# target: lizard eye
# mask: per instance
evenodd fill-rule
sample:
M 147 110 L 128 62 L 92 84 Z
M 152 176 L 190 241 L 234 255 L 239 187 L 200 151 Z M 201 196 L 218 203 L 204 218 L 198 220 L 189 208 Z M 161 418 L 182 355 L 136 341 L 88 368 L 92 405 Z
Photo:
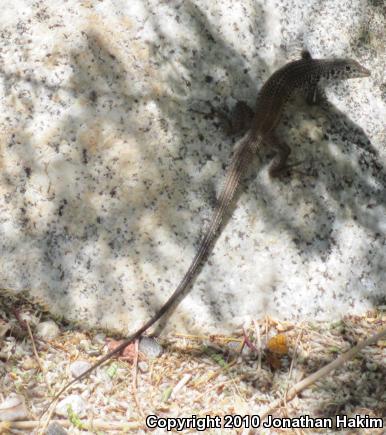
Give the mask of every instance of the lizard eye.
M 345 67 L 346 71 L 350 71 L 351 69 L 352 68 L 348 65 Z

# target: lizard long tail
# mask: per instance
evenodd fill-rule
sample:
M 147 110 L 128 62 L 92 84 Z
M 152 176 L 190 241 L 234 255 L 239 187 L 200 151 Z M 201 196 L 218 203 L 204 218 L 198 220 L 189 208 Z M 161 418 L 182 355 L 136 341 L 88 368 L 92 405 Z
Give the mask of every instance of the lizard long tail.
M 212 218 L 209 226 L 201 242 L 198 250 L 189 268 L 181 281 L 173 293 L 165 303 L 145 324 L 113 350 L 101 358 L 90 368 L 67 384 L 57 393 L 48 406 L 47 409 L 70 386 L 86 377 L 94 370 L 112 357 L 120 352 L 133 341 L 143 334 L 147 330 L 163 317 L 163 316 L 183 293 L 191 283 L 197 273 L 200 266 L 207 257 L 223 220 L 225 213 L 232 201 L 239 185 L 242 176 L 246 168 L 252 160 L 254 152 L 257 148 L 260 140 L 253 133 L 248 132 L 240 141 L 237 145 L 226 175 L 224 185 L 222 189 Z

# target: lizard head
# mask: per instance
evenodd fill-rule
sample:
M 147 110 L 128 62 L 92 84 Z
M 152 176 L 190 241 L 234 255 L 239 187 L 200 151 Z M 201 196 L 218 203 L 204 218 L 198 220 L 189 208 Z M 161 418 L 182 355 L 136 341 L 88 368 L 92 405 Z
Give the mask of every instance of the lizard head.
M 329 73 L 332 78 L 340 79 L 342 80 L 354 78 L 361 78 L 370 76 L 370 71 L 361 65 L 356 61 L 352 59 L 337 59 L 333 61 L 333 66 L 329 69 Z

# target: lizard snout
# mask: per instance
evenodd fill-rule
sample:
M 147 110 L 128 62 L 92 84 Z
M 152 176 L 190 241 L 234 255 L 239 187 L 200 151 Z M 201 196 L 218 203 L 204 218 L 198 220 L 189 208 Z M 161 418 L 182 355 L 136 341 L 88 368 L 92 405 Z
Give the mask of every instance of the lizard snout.
M 371 75 L 371 74 L 370 70 L 369 70 L 364 67 L 360 65 L 358 77 L 367 77 Z

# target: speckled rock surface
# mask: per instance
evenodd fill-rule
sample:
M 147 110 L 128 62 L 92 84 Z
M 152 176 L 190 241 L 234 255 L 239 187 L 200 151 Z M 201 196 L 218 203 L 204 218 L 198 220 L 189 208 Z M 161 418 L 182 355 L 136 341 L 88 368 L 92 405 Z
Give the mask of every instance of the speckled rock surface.
M 342 83 L 327 89 L 328 104 L 308 109 L 301 99 L 288 112 L 278 132 L 293 148 L 292 161 L 303 161 L 299 169 L 310 173 L 272 182 L 266 174 L 271 155 L 264 149 L 248 171 L 238 202 L 209 259 L 192 288 L 166 323 L 166 330 L 201 332 L 232 330 L 245 320 L 267 314 L 281 318 L 336 318 L 348 312 L 362 312 L 384 301 L 386 277 L 385 258 L 386 108 L 384 31 L 386 24 L 386 13 L 382 2 L 337 0 L 325 1 L 181 1 L 12 1 L 3 6 L 0 18 L 0 286 L 14 292 L 25 290 L 48 304 L 52 312 L 93 327 L 114 329 L 124 333 L 137 327 L 171 294 L 189 265 L 210 215 L 236 138 L 225 134 L 210 106 L 227 111 L 240 99 L 252 104 L 261 85 L 275 69 L 298 57 L 304 46 L 316 57 L 350 56 L 372 70 L 371 78 Z

